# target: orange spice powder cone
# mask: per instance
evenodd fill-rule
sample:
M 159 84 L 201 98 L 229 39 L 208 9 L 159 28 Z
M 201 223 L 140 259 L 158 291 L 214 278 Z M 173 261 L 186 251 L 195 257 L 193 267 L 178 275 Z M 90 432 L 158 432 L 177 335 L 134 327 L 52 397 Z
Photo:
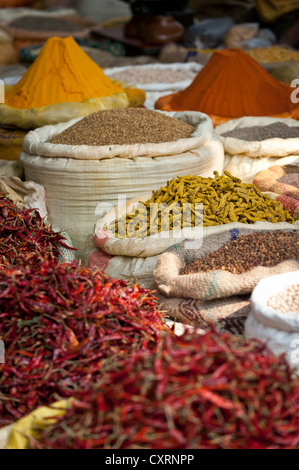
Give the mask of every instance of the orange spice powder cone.
M 299 106 L 291 102 L 291 94 L 294 89 L 272 77 L 262 66 L 245 52 L 238 49 L 217 50 L 206 65 L 197 75 L 189 87 L 182 91 L 169 95 L 161 97 L 155 104 L 156 109 L 167 111 L 198 111 L 208 114 L 212 119 L 215 125 L 228 120 L 245 116 L 275 116 L 299 118 Z

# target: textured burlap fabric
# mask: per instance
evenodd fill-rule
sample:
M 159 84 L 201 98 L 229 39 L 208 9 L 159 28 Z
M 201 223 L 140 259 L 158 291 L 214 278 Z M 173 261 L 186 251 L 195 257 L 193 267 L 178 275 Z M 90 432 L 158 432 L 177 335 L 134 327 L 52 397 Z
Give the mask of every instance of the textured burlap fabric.
M 244 334 L 245 322 L 250 311 L 250 296 L 237 296 L 225 299 L 220 299 L 205 302 L 193 299 L 175 298 L 169 299 L 159 293 L 157 295 L 159 309 L 164 313 L 165 317 L 177 322 L 205 330 L 209 328 L 211 324 L 221 333 L 229 333 L 235 336 L 239 336 L 243 337 Z
M 154 273 L 154 281 L 160 292 L 167 297 L 176 298 L 184 298 L 207 301 L 215 299 L 226 298 L 238 295 L 250 294 L 259 281 L 266 277 L 299 269 L 299 262 L 295 259 L 288 260 L 280 263 L 272 267 L 258 266 L 242 274 L 233 274 L 227 271 L 222 270 L 218 270 L 181 275 L 181 271 L 186 265 L 195 260 L 202 258 L 208 254 L 215 251 L 230 241 L 236 239 L 240 236 L 256 231 L 257 232 L 271 230 L 296 230 L 299 236 L 298 223 L 292 224 L 285 223 L 271 224 L 262 222 L 250 227 L 240 227 L 223 229 L 220 231 L 205 237 L 201 246 L 197 250 L 195 246 L 190 249 L 186 248 L 188 241 L 183 242 L 166 250 L 159 258 Z

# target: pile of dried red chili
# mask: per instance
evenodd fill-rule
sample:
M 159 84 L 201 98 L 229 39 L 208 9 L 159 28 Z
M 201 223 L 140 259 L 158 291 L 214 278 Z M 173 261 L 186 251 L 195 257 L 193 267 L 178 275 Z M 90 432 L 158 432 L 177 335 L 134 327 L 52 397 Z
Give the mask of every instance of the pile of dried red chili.
M 52 403 L 59 398 L 72 396 L 77 389 L 84 390 L 90 383 L 100 379 L 106 364 L 118 357 L 142 348 L 149 350 L 156 347 L 161 330 L 165 328 L 163 319 L 155 307 L 155 302 L 150 292 L 135 285 L 131 287 L 123 281 L 110 279 L 99 274 L 93 274 L 76 263 L 60 264 L 52 257 L 43 260 L 33 256 L 16 265 L 0 269 L 0 338 L 5 343 L 5 363 L 0 365 L 0 427 L 10 423 L 30 412 L 40 405 Z
M 180 338 L 169 335 L 163 335 L 156 351 L 139 350 L 124 362 L 120 361 L 103 376 L 99 384 L 90 388 L 89 392 L 79 393 L 64 416 L 41 432 L 37 440 L 31 439 L 29 444 L 31 448 L 51 449 L 90 448 L 123 449 L 147 448 L 152 449 L 208 449 L 299 448 L 299 379 L 293 378 L 288 364 L 283 357 L 277 358 L 259 342 L 252 340 L 246 343 L 239 343 L 227 335 L 210 332 L 201 337 L 186 333 Z
M 28 255 L 31 253 L 37 253 L 44 256 L 50 254 L 54 256 L 59 256 L 59 248 L 62 247 L 70 249 L 64 242 L 64 238 L 61 232 L 55 232 L 51 226 L 47 226 L 37 210 L 22 210 L 16 206 L 12 200 L 0 193 L 0 264 L 7 265 L 15 263 L 15 259 L 22 255 Z

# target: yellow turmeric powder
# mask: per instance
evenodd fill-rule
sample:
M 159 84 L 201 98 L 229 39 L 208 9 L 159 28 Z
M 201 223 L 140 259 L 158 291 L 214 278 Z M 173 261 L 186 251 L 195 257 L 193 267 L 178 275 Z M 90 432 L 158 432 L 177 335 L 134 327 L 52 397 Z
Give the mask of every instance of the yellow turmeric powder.
M 105 97 L 120 92 L 124 92 L 123 88 L 110 80 L 99 66 L 91 60 L 88 56 L 78 45 L 72 37 L 64 38 L 53 37 L 48 40 L 42 49 L 38 57 L 21 79 L 6 95 L 5 104 L 11 107 L 23 109 L 34 108 L 38 108 L 59 103 L 72 102 L 81 102 L 86 99 L 97 97 Z

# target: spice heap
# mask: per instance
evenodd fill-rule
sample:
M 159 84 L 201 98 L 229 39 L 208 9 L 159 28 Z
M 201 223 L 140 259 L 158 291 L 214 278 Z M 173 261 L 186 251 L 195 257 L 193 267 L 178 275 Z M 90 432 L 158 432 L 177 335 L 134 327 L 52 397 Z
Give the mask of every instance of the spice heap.
M 47 226 L 37 210 L 20 210 L 9 198 L 0 193 L 0 266 L 3 265 L 15 264 L 16 260 L 20 263 L 19 255 L 32 255 L 37 254 L 42 256 L 51 255 L 55 257 L 59 257 L 61 247 L 72 249 L 64 243 L 64 238 L 61 232 L 55 232 L 51 226 Z
M 77 263 L 62 264 L 50 257 L 42 260 L 38 256 L 27 260 L 23 265 L 13 266 L 0 270 L 0 339 L 4 341 L 6 358 L 5 363 L 0 365 L 0 427 L 10 423 L 34 410 L 38 406 L 51 403 L 62 397 L 70 397 L 79 387 L 82 391 L 91 383 L 101 378 L 105 365 L 105 361 L 112 361 L 141 348 L 155 348 L 161 330 L 165 328 L 161 316 L 155 306 L 155 301 L 150 292 L 135 285 L 131 288 L 123 281 L 113 280 L 97 274 L 93 275 L 88 269 L 81 268 Z
M 80 102 L 89 98 L 109 96 L 116 93 L 125 91 L 120 86 L 112 82 L 104 73 L 102 69 L 89 58 L 72 37 L 64 38 L 66 39 L 53 37 L 47 41 L 38 57 L 21 79 L 11 90 L 6 93 L 6 97 L 5 104 L 11 107 L 24 109 L 33 108 L 38 108 L 59 103 L 74 102 Z
M 40 449 L 237 449 L 276 449 L 299 448 L 299 379 L 292 377 L 290 369 L 284 357 L 276 357 L 259 342 L 252 340 L 244 343 L 225 335 L 210 332 L 202 336 L 186 334 L 176 338 L 169 335 L 162 337 L 156 352 L 146 350 L 135 352 L 126 363 L 120 362 L 103 377 L 99 385 L 91 388 L 89 393 L 78 393 L 63 417 L 58 418 L 36 437 L 29 440 L 29 447 Z
M 299 138 L 299 126 L 289 126 L 281 122 L 279 122 L 264 126 L 240 127 L 222 134 L 222 137 L 230 137 L 246 141 L 262 141 L 267 139 L 278 138 L 284 139 L 293 138 Z
M 215 270 L 221 270 L 228 271 L 234 274 L 239 274 L 247 272 L 257 266 L 264 266 L 271 267 L 290 259 L 299 259 L 299 232 L 268 231 L 270 232 L 258 232 L 241 236 L 237 239 L 229 242 L 217 250 L 200 259 L 194 261 L 183 268 L 181 274 L 190 274 L 198 272 L 207 272 Z
M 58 18 L 41 16 L 37 15 L 26 15 L 9 22 L 9 28 L 13 28 L 31 31 L 52 31 L 71 32 L 69 33 L 85 30 L 86 26 L 81 25 L 74 22 L 63 19 Z
M 141 143 L 158 143 L 175 141 L 182 138 L 188 138 L 195 130 L 194 126 L 188 124 L 178 119 L 167 116 L 160 113 L 143 108 L 128 108 L 120 109 L 104 110 L 86 117 L 53 138 L 49 142 L 54 144 L 98 146 L 107 145 L 123 145 Z
M 144 84 L 159 83 L 174 83 L 187 80 L 194 80 L 196 73 L 188 70 L 184 71 L 170 69 L 156 68 L 148 68 L 144 69 L 136 67 L 132 67 L 122 71 L 109 74 L 109 77 L 118 80 L 130 83 Z
M 184 90 L 173 94 L 164 96 L 158 99 L 155 105 L 157 109 L 168 111 L 183 111 L 188 110 L 204 112 L 210 116 L 215 124 L 231 119 L 246 116 L 281 116 L 289 117 L 296 113 L 297 105 L 292 103 L 290 98 L 293 88 L 275 79 L 260 65 L 245 52 L 238 49 L 226 49 L 215 52 L 209 61 L 198 74 L 190 86 Z
M 271 46 L 273 47 L 257 48 L 248 49 L 247 53 L 254 59 L 259 62 L 264 63 L 286 62 L 289 61 L 299 61 L 299 52 L 295 50 L 285 48 L 278 46 Z
M 268 302 L 269 306 L 282 313 L 299 313 L 299 284 L 295 284 L 271 297 Z
M 242 183 L 240 179 L 233 177 L 228 171 L 219 177 L 218 172 L 214 171 L 215 178 L 206 178 L 192 175 L 175 178 L 167 182 L 167 185 L 152 193 L 152 197 L 144 203 L 140 203 L 140 207 L 133 213 L 127 214 L 126 219 L 122 218 L 112 223 L 108 228 L 119 238 L 135 238 L 149 236 L 158 232 L 197 226 L 203 222 L 203 226 L 220 225 L 235 222 L 250 224 L 257 221 L 282 222 L 294 223 L 294 219 L 287 210 L 285 210 L 280 202 L 274 201 L 261 193 L 254 185 Z M 200 208 L 203 204 L 203 214 Z

